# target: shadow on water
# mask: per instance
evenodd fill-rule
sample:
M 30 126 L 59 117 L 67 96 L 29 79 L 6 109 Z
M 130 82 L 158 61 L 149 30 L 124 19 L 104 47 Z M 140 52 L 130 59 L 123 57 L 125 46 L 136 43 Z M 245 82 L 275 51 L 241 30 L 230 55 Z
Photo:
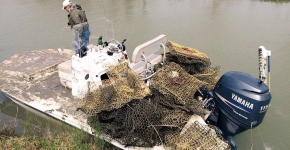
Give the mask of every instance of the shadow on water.
M 26 123 L 29 122 L 31 123 L 31 120 L 35 121 L 33 123 L 38 125 L 42 127 L 46 127 L 52 130 L 53 131 L 58 129 L 61 124 L 60 122 L 50 118 L 47 116 L 39 113 L 39 112 L 29 109 L 29 110 L 20 106 L 12 101 L 1 92 L 0 93 L 0 129 L 4 127 L 5 125 L 9 124 L 14 124 L 15 126 L 15 133 L 18 137 L 19 136 L 23 134 L 23 129 Z

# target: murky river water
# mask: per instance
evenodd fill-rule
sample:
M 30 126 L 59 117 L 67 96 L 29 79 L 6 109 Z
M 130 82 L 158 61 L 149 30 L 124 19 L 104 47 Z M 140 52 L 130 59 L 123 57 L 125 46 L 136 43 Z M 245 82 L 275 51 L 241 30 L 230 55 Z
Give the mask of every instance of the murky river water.
M 245 132 L 234 137 L 239 149 L 244 150 L 251 149 L 251 141 L 253 144 L 253 149 L 290 149 L 290 130 L 289 126 L 290 122 L 290 102 L 288 102 L 290 95 L 289 88 L 290 58 L 290 7 L 290 3 L 277 3 L 261 1 L 241 0 L 127 0 L 78 0 L 77 2 L 81 4 L 86 13 L 89 20 L 93 20 L 102 17 L 106 17 L 114 23 L 115 38 L 120 41 L 125 38 L 127 39 L 126 45 L 130 55 L 135 47 L 140 44 L 161 34 L 166 34 L 168 39 L 189 47 L 195 48 L 205 53 L 211 58 L 213 66 L 219 65 L 222 69 L 220 74 L 233 70 L 245 72 L 258 77 L 258 47 L 262 45 L 267 49 L 272 51 L 271 62 L 271 88 L 272 100 L 268 111 L 262 124 L 254 130 Z M 62 5 L 62 1 L 58 0 L 40 1 L 42 0 L 1 0 L 0 19 L 0 62 L 16 53 L 31 50 L 36 50 L 52 48 L 71 48 L 70 40 L 71 36 L 69 29 L 63 27 L 67 23 L 66 12 L 61 10 Z M 0 120 L 8 120 L 15 119 L 16 114 L 23 114 L 26 109 L 19 108 L 0 92 Z M 25 116 L 21 117 L 17 117 L 24 121 Z

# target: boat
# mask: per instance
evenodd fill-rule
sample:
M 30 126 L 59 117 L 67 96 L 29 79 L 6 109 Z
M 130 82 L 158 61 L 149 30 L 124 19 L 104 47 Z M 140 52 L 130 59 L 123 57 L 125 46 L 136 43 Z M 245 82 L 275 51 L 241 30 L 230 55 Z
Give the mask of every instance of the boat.
M 96 135 L 95 125 L 100 125 L 103 133 L 97 136 L 122 149 L 217 149 L 237 149 L 233 137 L 237 134 L 256 127 L 261 124 L 270 104 L 271 98 L 269 87 L 269 80 L 267 85 L 267 73 L 270 69 L 269 64 L 271 52 L 267 50 L 263 46 L 259 47 L 259 65 L 260 75 L 259 79 L 245 73 L 234 71 L 227 72 L 220 77 L 218 75 L 219 67 L 212 67 L 210 60 L 207 55 L 195 49 L 183 46 L 168 40 L 166 35 L 162 34 L 136 47 L 133 52 L 132 57 L 129 58 L 124 41 L 120 42 L 114 39 L 113 29 L 108 29 L 108 26 L 112 27 L 112 22 L 104 17 L 97 22 L 105 22 L 106 28 L 110 35 L 106 34 L 97 37 L 97 41 L 88 46 L 79 47 L 78 54 L 69 49 L 51 49 L 28 51 L 16 54 L 4 61 L 0 65 L 0 90 L 13 101 L 22 106 L 36 111 L 80 129 L 92 135 Z

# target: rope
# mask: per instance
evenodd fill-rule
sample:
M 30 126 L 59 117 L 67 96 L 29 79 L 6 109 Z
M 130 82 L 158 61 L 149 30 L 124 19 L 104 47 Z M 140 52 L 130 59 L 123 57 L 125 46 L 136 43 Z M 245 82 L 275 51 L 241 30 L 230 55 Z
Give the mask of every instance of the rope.
M 251 150 L 253 150 L 253 142 L 252 129 L 253 122 L 251 122 Z
M 266 145 L 262 136 L 259 131 L 259 127 L 258 129 L 258 133 L 260 136 L 262 140 L 264 148 Z M 265 149 L 266 149 L 266 148 L 265 147 Z

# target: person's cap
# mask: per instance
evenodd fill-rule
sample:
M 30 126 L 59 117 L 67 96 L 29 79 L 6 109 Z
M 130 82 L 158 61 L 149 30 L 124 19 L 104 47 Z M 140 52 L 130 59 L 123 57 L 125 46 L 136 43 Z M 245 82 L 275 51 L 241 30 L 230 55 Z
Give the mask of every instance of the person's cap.
M 64 0 L 62 10 L 64 10 L 66 6 L 70 5 L 71 3 L 71 1 L 69 0 Z

